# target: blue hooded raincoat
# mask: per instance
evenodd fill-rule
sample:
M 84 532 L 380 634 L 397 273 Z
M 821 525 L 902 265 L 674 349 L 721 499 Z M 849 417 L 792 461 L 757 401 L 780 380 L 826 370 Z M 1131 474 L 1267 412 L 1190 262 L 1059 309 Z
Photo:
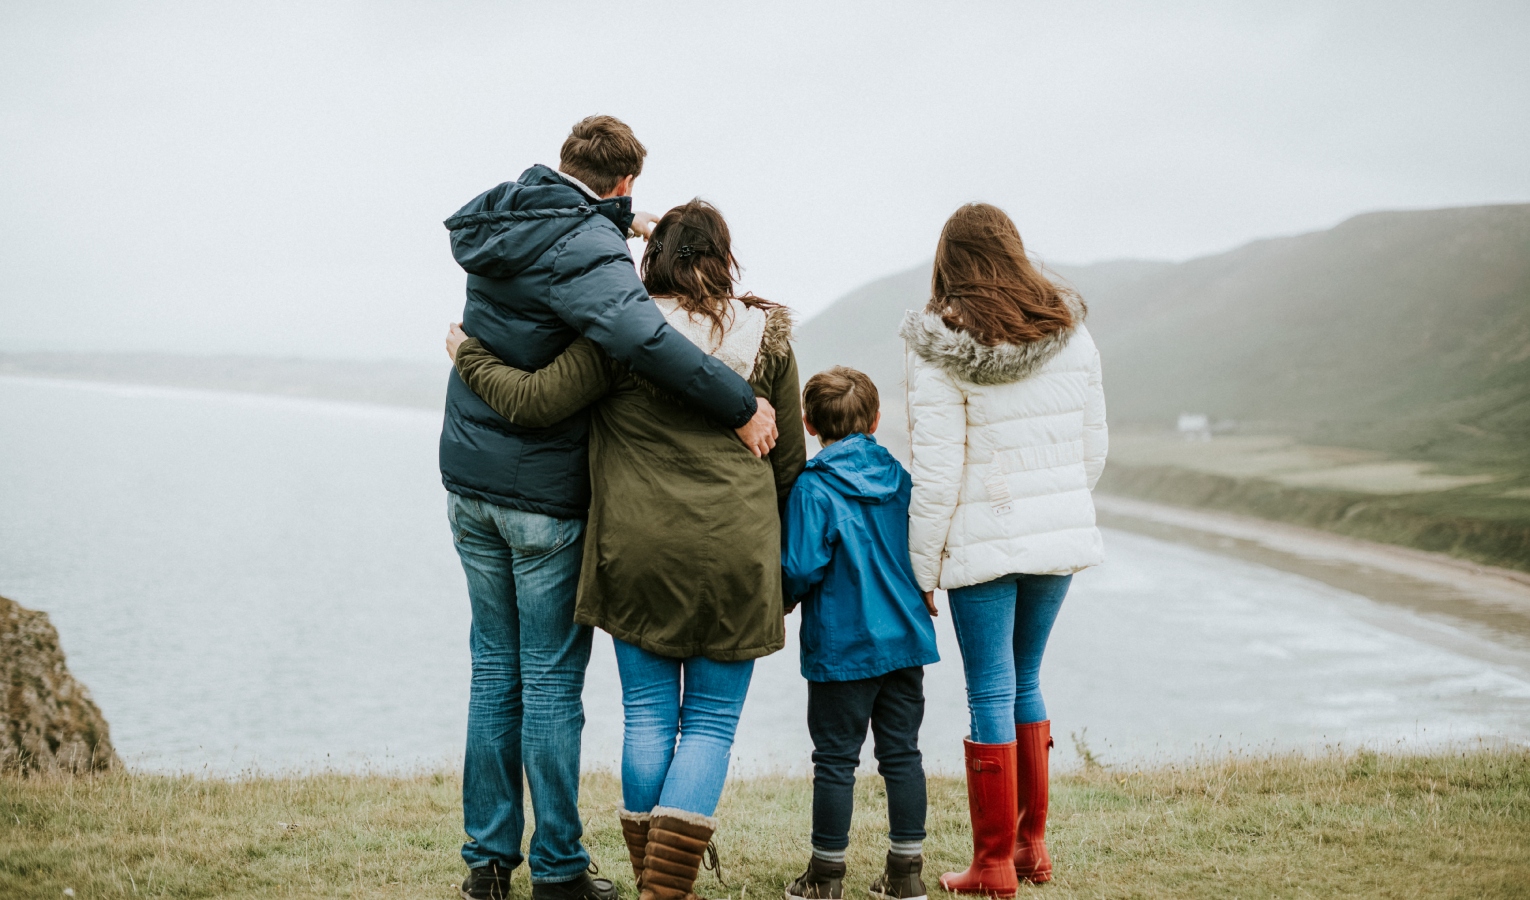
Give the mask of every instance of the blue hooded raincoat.
M 829 445 L 807 462 L 789 497 L 784 530 L 783 571 L 789 602 L 801 603 L 801 669 L 809 681 L 846 681 L 875 677 L 902 668 L 926 665 L 939 660 L 933 623 L 915 581 L 908 553 L 908 520 L 912 477 L 871 435 L 855 434 Z

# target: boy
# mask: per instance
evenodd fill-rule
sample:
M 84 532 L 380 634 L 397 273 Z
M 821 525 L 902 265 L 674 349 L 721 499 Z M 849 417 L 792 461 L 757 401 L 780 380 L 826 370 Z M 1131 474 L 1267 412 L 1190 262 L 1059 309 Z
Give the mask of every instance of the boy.
M 808 430 L 824 447 L 807 465 L 788 498 L 783 569 L 789 606 L 802 605 L 801 668 L 809 684 L 808 723 L 814 746 L 813 854 L 806 872 L 786 888 L 787 900 L 840 900 L 853 806 L 853 785 L 869 723 L 873 733 L 875 754 L 886 785 L 891 846 L 883 873 L 868 889 L 876 900 L 922 900 L 927 895 L 921 877 L 927 789 L 917 738 L 924 711 L 923 666 L 939 661 L 932 618 L 936 611 L 918 589 L 907 552 L 911 475 L 872 437 L 880 420 L 877 390 L 868 376 L 851 368 L 835 367 L 811 377 L 803 392 L 804 420 Z

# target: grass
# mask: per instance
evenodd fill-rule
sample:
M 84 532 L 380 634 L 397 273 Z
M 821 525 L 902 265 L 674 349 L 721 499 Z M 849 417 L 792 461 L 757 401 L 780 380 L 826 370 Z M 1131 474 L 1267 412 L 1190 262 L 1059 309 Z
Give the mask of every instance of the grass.
M 1357 755 L 1236 757 L 1181 766 L 1129 770 L 1095 766 L 1055 776 L 1050 842 L 1058 873 L 1052 885 L 1022 890 L 1022 897 L 1530 897 L 1530 750 L 1500 750 L 1426 756 Z M 0 897 L 10 898 L 107 897 L 238 898 L 451 897 L 461 875 L 459 782 L 443 773 L 404 777 L 328 774 L 229 781 L 118 773 L 72 780 L 0 778 Z M 718 838 L 726 886 L 706 875 L 698 886 L 708 898 L 774 898 L 805 863 L 811 807 L 810 781 L 783 777 L 731 781 L 718 814 L 724 823 Z M 938 872 L 963 865 L 970 851 L 964 787 L 956 778 L 931 779 L 927 882 L 939 898 Z M 584 781 L 586 843 L 628 900 L 635 895 L 615 816 L 620 786 L 611 775 L 591 774 Z M 860 781 L 846 897 L 863 897 L 884 853 L 885 805 L 879 777 Z M 517 873 L 516 897 L 530 896 L 524 874 Z

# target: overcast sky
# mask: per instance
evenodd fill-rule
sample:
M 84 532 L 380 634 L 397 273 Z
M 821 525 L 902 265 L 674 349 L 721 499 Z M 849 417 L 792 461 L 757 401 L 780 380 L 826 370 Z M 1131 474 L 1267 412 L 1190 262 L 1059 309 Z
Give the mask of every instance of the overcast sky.
M 727 214 L 750 289 L 811 314 L 858 284 L 929 258 L 943 218 L 959 203 L 980 198 L 1007 208 L 1037 255 L 1071 264 L 1120 257 L 1188 258 L 1261 237 L 1328 227 L 1359 211 L 1530 201 L 1530 3 L 757 3 L 86 3 L 0 1 L 0 349 L 119 349 L 435 359 L 446 323 L 461 310 L 462 279 L 440 222 L 473 196 L 537 162 L 552 163 L 571 123 L 597 111 L 626 119 L 651 151 L 635 202 L 657 212 L 699 194 Z

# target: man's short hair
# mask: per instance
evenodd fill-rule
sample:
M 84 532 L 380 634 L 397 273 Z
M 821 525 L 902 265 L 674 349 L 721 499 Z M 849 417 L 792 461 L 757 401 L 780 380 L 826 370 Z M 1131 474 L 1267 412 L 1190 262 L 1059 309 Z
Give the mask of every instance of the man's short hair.
M 864 373 L 844 366 L 836 366 L 811 376 L 804 388 L 803 403 L 805 418 L 824 441 L 836 441 L 852 434 L 870 432 L 876 421 L 879 410 L 879 397 L 877 389 L 871 379 Z
M 560 151 L 560 170 L 582 182 L 601 196 L 609 194 L 623 177 L 640 175 L 647 150 L 626 124 L 612 116 L 596 115 L 585 118 L 575 125 Z

